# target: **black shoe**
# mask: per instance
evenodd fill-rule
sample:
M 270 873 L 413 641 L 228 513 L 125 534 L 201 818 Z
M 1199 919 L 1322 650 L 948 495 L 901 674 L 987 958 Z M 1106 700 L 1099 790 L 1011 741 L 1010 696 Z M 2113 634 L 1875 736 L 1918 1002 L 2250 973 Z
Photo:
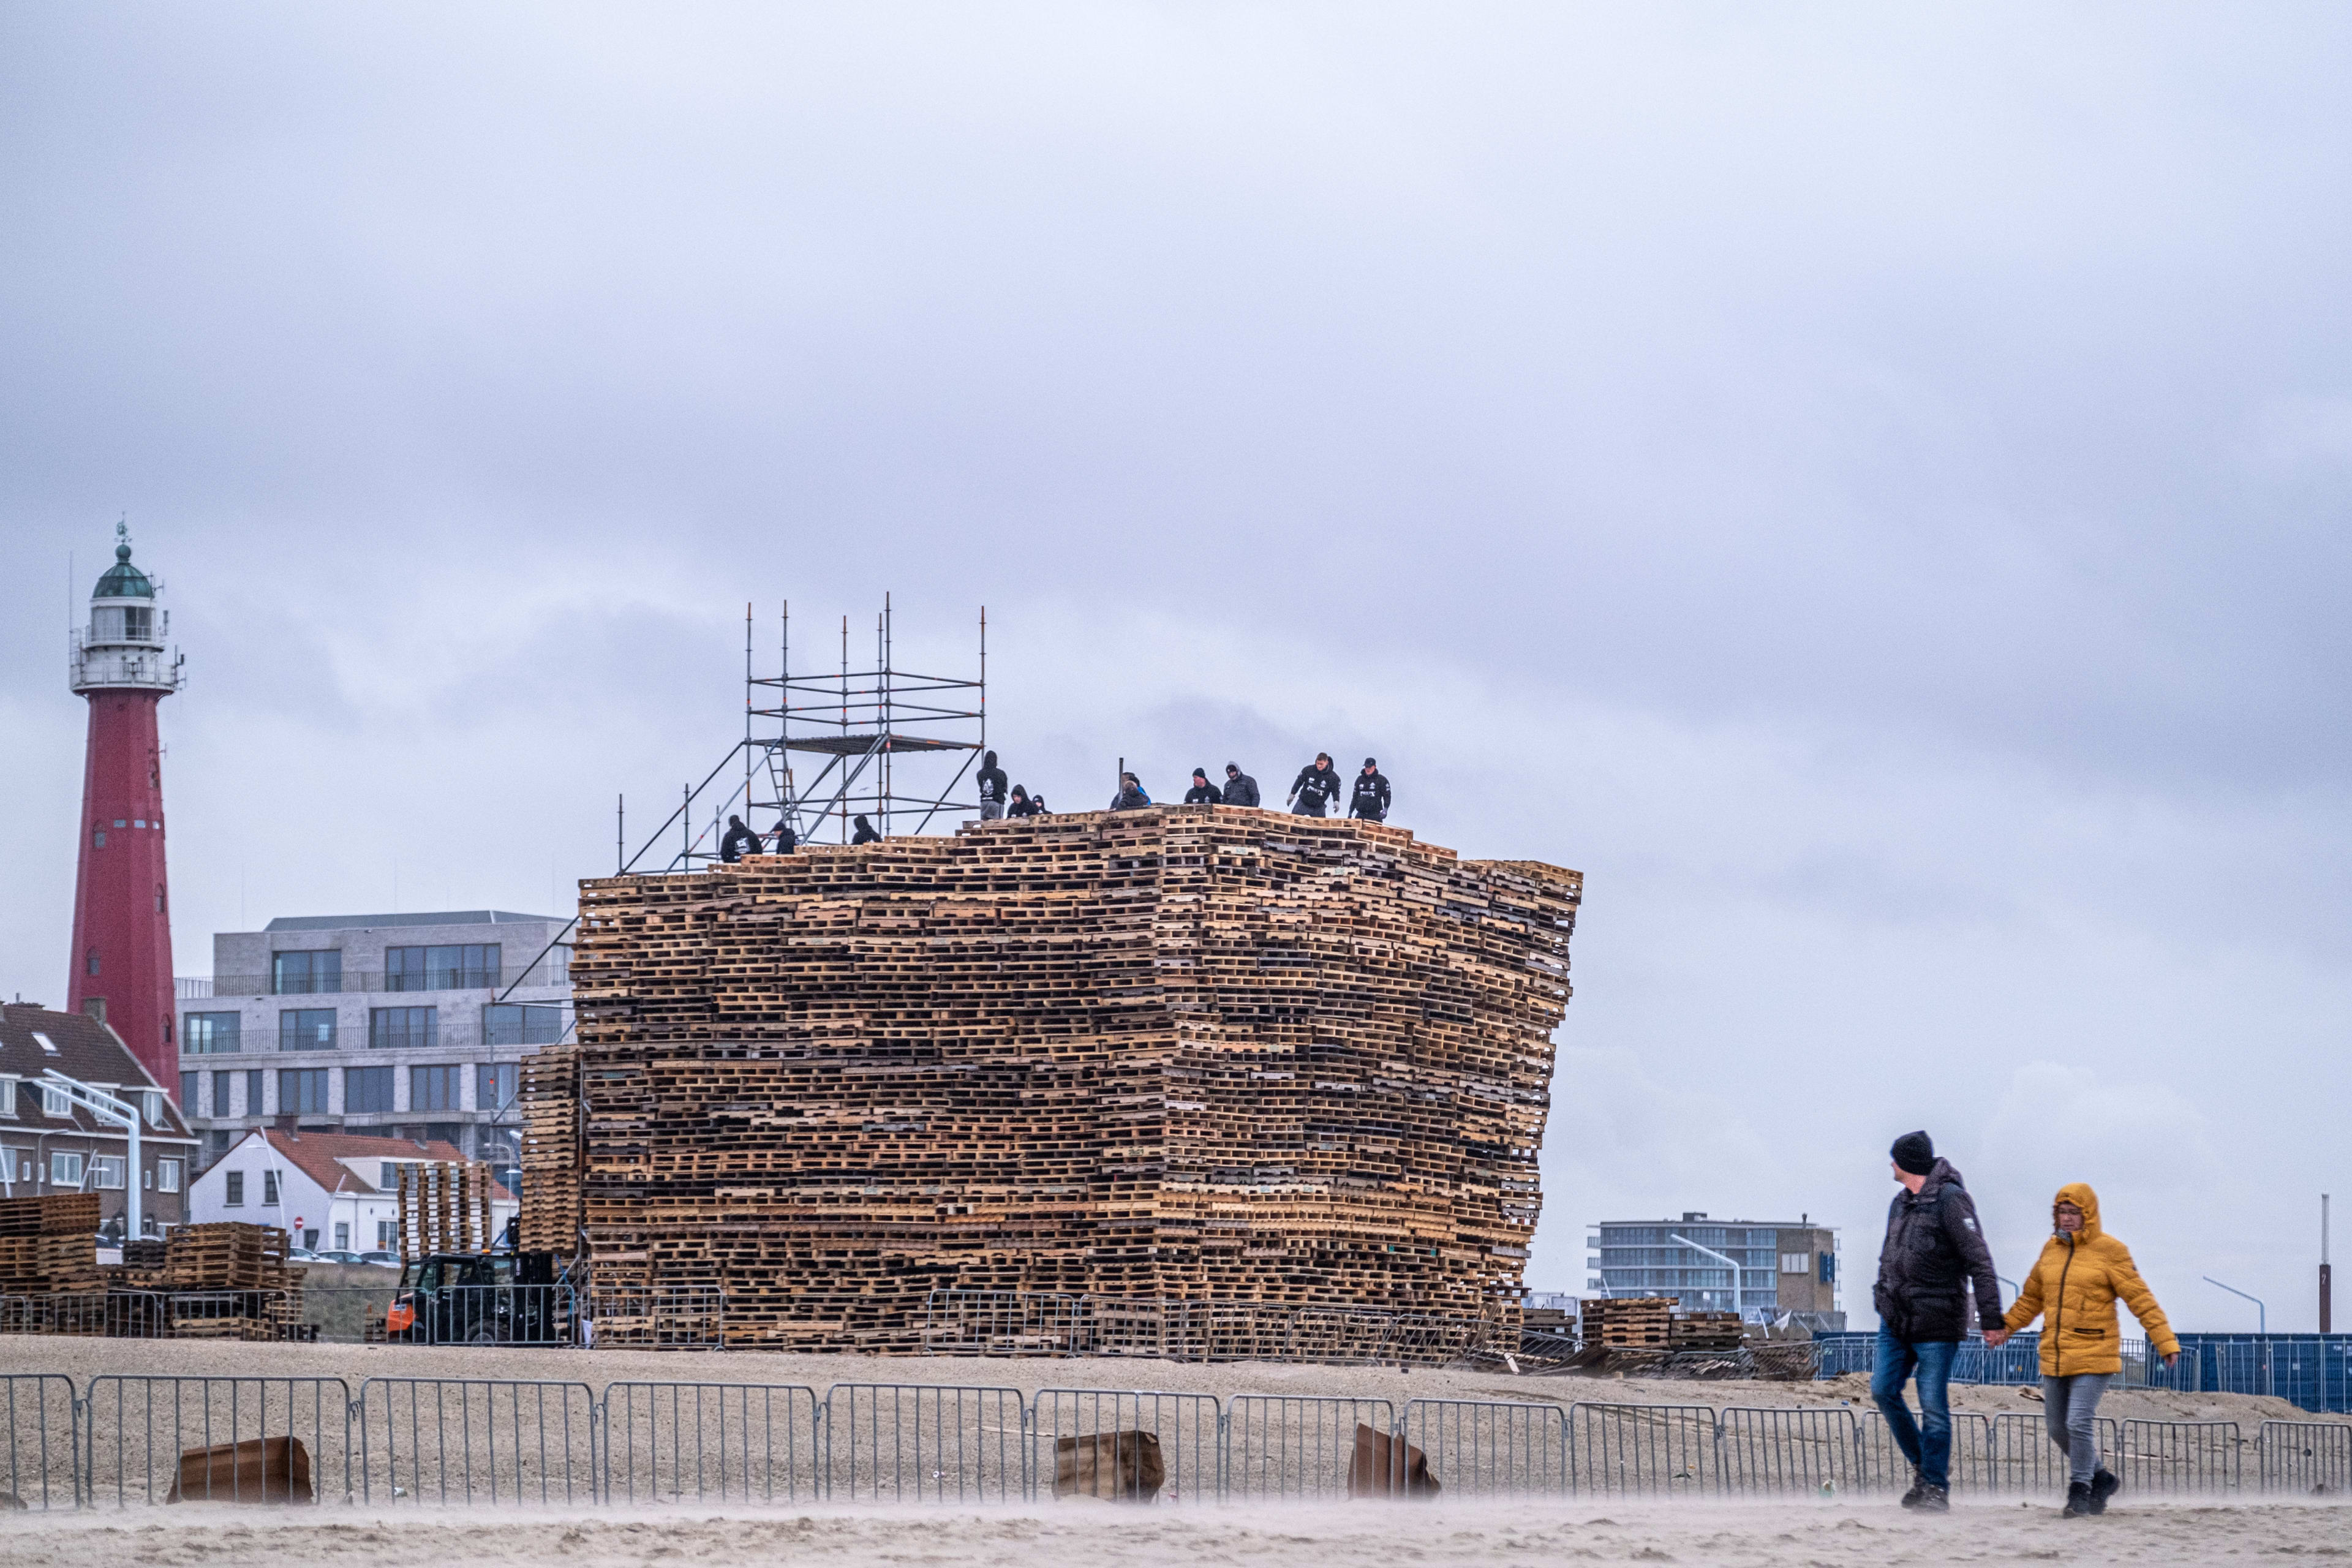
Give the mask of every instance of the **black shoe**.
M 1919 1512 L 1946 1512 L 1949 1510 L 1948 1489 L 1922 1483 L 1920 1490 L 1920 1500 L 1915 1506 Z
M 2087 1517 L 2094 1512 L 2092 1487 L 2090 1483 L 2074 1482 L 2069 1485 L 2063 1515 L 2069 1518 Z
M 2105 1510 L 2108 1500 L 2120 1489 L 2120 1479 L 2102 1466 L 2096 1469 L 2090 1485 L 2088 1511 L 2095 1516 L 2103 1514 Z
M 1900 1500 L 1900 1506 L 1907 1510 L 1918 1508 L 1927 1488 L 1922 1472 L 1915 1467 L 1913 1483 Z

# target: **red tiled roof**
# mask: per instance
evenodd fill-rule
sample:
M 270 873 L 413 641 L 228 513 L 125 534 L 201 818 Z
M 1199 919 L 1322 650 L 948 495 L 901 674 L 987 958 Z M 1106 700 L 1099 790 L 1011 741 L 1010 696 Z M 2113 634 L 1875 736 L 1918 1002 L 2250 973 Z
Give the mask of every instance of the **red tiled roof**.
M 256 1129 L 282 1158 L 298 1167 L 330 1194 L 382 1191 L 372 1184 L 364 1184 L 340 1162 L 350 1159 L 462 1163 L 467 1158 L 452 1144 L 436 1139 L 421 1144 L 405 1139 L 326 1132 L 290 1132 L 277 1129 Z M 513 1202 L 513 1195 L 493 1179 L 490 1194 L 496 1202 Z

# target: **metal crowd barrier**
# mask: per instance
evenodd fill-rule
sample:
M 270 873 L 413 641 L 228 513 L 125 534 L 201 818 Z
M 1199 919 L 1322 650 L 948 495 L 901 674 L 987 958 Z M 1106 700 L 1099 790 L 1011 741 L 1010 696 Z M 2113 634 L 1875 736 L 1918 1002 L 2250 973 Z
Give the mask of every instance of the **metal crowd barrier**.
M 0 1376 L 0 1476 L 9 1498 L 21 1509 L 44 1511 L 79 1505 L 82 1500 L 79 1416 L 80 1408 L 70 1379 L 59 1374 L 9 1374 Z
M 1517 1348 L 1517 1337 L 1494 1320 L 1374 1310 L 942 1289 L 928 1292 L 920 1343 L 930 1353 L 1021 1356 L 1139 1356 L 1185 1361 L 1255 1360 L 1335 1364 L 1442 1364 L 1475 1352 L 1496 1356 Z
M 2143 1337 L 2121 1341 L 2122 1373 L 2113 1386 L 2189 1393 L 2228 1393 L 2279 1397 L 2315 1414 L 2352 1412 L 2352 1334 L 2288 1334 L 2248 1335 L 2183 1333 L 2178 1363 L 2168 1369 Z M 2038 1334 L 2015 1336 L 1996 1351 L 1977 1339 L 1961 1342 L 1951 1381 L 1963 1384 L 2033 1384 L 2040 1379 Z M 1819 1335 L 1821 1378 L 1872 1372 L 1875 1334 L 1853 1331 Z
M 1878 1412 L 1818 1407 L 1692 1406 L 1366 1398 L 1047 1388 L 1026 1399 L 1014 1388 L 867 1383 L 833 1385 L 614 1382 L 598 1394 L 583 1383 L 371 1377 L 354 1394 L 341 1379 L 99 1375 L 79 1399 L 64 1376 L 24 1374 L 0 1378 L 0 1464 L 10 1497 L 30 1509 L 111 1508 L 183 1500 L 455 1506 L 796 1506 L 824 1500 L 874 1503 L 1010 1503 L 1062 1497 L 1183 1504 L 1404 1496 L 1800 1498 L 1901 1491 L 1911 1477 Z M 2221 1495 L 2246 1485 L 2240 1427 L 2229 1422 L 2101 1421 L 2102 1447 L 2130 1496 Z M 2038 1414 L 1956 1415 L 1951 1483 L 1962 1494 L 2056 1497 L 2066 1485 L 2066 1462 Z M 2352 1424 L 2269 1421 L 2259 1429 L 2254 1481 L 2266 1494 L 2335 1494 L 2352 1488 Z

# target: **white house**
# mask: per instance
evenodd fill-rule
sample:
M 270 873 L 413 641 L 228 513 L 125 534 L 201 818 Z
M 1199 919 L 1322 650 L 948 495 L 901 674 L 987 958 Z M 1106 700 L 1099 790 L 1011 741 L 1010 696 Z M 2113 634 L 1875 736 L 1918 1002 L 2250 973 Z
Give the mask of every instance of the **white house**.
M 190 1221 L 198 1224 L 241 1221 L 286 1228 L 299 1247 L 343 1250 L 397 1250 L 396 1169 L 403 1164 L 461 1161 L 460 1152 L 447 1142 L 273 1129 L 251 1129 L 193 1182 L 189 1194 Z M 493 1185 L 491 1204 L 494 1236 L 520 1211 L 518 1201 L 503 1186 Z

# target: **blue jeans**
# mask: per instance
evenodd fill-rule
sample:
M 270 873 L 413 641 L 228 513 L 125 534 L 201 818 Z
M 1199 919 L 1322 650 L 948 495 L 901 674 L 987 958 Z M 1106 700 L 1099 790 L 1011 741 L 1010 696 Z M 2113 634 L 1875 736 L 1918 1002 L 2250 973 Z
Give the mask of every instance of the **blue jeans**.
M 1882 1324 L 1875 1342 L 1872 1395 L 1886 1420 L 1897 1446 L 1928 1485 L 1948 1489 L 1952 1427 L 1947 1390 L 1958 1345 L 1957 1342 L 1908 1342 L 1899 1339 Z M 1904 1384 L 1916 1374 L 1921 1419 L 1916 1424 L 1903 1396 Z

